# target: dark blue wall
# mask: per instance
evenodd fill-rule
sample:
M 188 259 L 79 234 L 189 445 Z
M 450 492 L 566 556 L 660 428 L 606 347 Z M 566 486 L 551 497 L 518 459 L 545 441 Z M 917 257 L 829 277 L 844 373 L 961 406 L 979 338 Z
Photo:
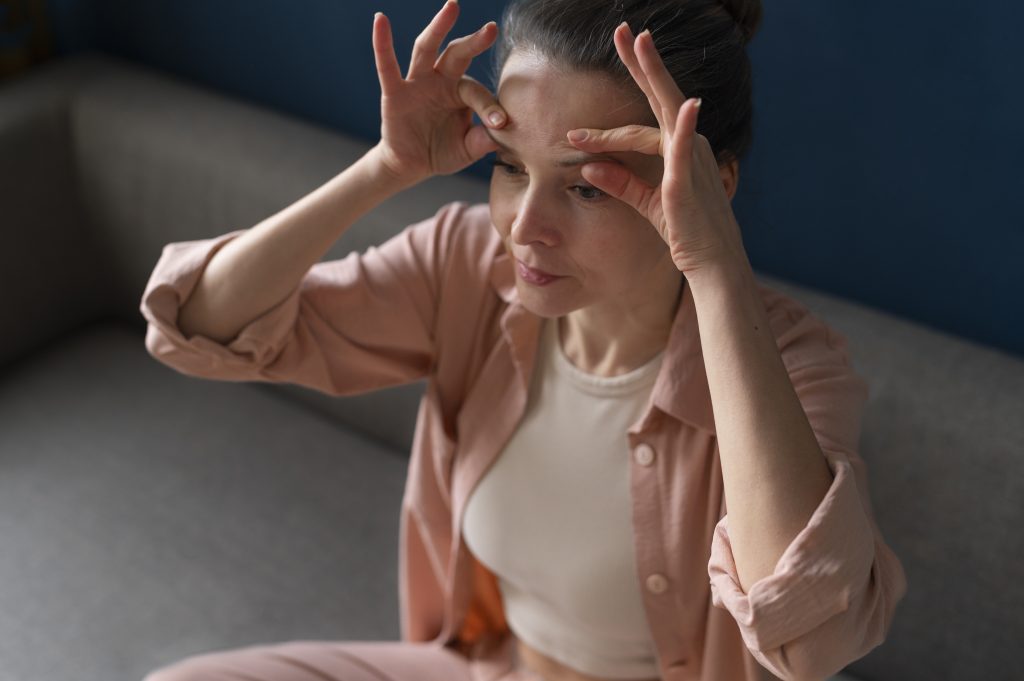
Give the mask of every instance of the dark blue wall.
M 1024 22 L 1024 6 L 1017 3 L 813 3 L 777 0 L 767 3 L 763 28 L 749 48 L 755 71 L 755 143 L 742 168 L 735 208 L 752 262 L 758 270 L 887 310 L 918 322 L 1024 356 L 1024 266 L 1024 213 L 1019 204 L 1024 188 L 1024 132 L 1023 57 L 1015 46 Z M 50 0 L 60 55 L 87 48 L 100 49 L 372 141 L 379 137 L 379 95 L 369 35 L 374 11 L 383 10 L 392 20 L 403 71 L 415 36 L 442 3 L 386 0 L 368 4 L 321 0 L 284 3 L 265 0 L 152 0 L 129 3 L 115 0 Z M 499 15 L 504 1 L 465 1 L 453 35 L 467 33 Z M 469 73 L 488 83 L 488 64 L 480 61 Z M 485 173 L 483 163 L 467 172 Z

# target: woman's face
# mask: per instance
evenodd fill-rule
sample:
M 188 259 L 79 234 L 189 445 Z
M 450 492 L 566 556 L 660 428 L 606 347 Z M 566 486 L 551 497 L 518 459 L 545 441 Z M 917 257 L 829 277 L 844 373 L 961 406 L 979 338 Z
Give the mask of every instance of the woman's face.
M 498 88 L 497 98 L 508 114 L 508 124 L 500 130 L 488 130 L 498 145 L 490 188 L 491 218 L 515 264 L 517 289 L 524 306 L 539 316 L 556 317 L 596 304 L 629 310 L 648 303 L 652 290 L 665 290 L 664 282 L 680 276 L 669 256 L 668 248 L 653 226 L 630 206 L 593 188 L 580 174 L 583 160 L 612 160 L 622 163 L 650 184 L 659 183 L 663 167 L 662 158 L 636 152 L 617 152 L 595 156 L 581 152 L 569 143 L 565 133 L 574 128 L 612 128 L 631 124 L 658 125 L 641 90 L 630 91 L 601 74 L 562 70 L 541 56 L 514 50 L 505 63 Z M 519 262 L 559 277 L 549 281 L 532 279 L 521 271 Z

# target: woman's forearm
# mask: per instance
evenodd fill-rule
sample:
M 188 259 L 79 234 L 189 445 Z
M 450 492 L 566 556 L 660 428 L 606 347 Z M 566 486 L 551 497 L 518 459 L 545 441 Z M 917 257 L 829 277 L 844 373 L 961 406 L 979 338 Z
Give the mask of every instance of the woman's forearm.
M 834 478 L 793 386 L 776 341 L 749 261 L 745 257 L 732 264 L 706 268 L 706 272 L 688 279 L 697 313 L 698 325 L 716 427 L 729 522 L 729 533 L 741 588 L 746 593 L 754 583 L 773 573 L 780 556 L 805 526 L 827 492 Z
M 318 188 L 224 245 L 211 259 L 192 293 L 179 312 L 178 326 L 186 338 L 199 334 L 221 343 L 228 343 L 249 323 L 281 302 L 295 289 L 312 266 L 321 260 L 328 250 L 357 219 L 409 185 L 388 172 L 381 163 L 376 146 L 348 168 Z

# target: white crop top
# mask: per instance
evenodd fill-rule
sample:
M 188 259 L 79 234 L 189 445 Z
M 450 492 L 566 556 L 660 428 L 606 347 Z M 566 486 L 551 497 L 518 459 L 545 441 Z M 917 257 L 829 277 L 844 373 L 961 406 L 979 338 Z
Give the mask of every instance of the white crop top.
M 568 361 L 559 344 L 557 319 L 548 319 L 544 325 L 525 415 L 506 447 L 470 494 L 463 519 L 463 534 L 468 549 L 497 576 L 511 633 L 533 648 L 582 673 L 609 678 L 658 678 L 656 651 L 645 616 L 635 561 L 629 485 L 630 453 L 626 432 L 645 412 L 663 355 L 626 374 L 606 378 L 583 372 Z

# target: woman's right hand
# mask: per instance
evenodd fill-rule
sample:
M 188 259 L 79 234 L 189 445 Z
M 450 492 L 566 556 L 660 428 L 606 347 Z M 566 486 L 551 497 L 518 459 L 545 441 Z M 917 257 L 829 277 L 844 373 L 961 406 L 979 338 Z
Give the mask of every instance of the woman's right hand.
M 490 128 L 502 128 L 508 116 L 487 88 L 465 73 L 473 59 L 491 46 L 497 37 L 497 25 L 490 21 L 473 34 L 452 40 L 438 57 L 439 47 L 454 24 L 459 12 L 458 1 L 449 0 L 416 39 L 407 76 L 402 77 L 395 53 L 389 20 L 380 11 L 375 15 L 373 27 L 373 45 L 376 65 L 382 92 L 381 107 L 381 139 L 377 146 L 379 158 L 387 171 L 405 184 L 414 184 L 436 174 L 450 174 L 461 170 L 497 147 L 482 126 L 472 124 L 473 111 Z M 491 120 L 496 113 L 501 119 Z

